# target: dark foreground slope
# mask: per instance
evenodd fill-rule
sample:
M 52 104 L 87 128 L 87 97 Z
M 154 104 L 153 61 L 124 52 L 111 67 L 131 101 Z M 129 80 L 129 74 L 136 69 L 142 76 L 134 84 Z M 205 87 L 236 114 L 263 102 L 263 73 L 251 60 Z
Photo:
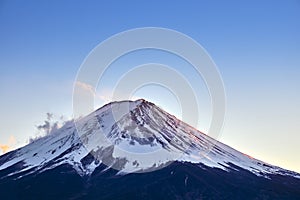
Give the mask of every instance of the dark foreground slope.
M 29 175 L 20 179 L 14 180 L 17 177 L 2 178 L 0 181 L 0 189 L 1 199 L 85 199 L 191 199 L 276 199 L 300 199 L 300 179 L 289 176 L 275 175 L 269 175 L 269 178 L 257 176 L 250 172 L 234 165 L 228 172 L 220 169 L 207 167 L 203 165 L 187 163 L 175 162 L 160 170 L 147 173 L 140 173 L 124 175 L 116 175 L 117 171 L 112 169 L 104 170 L 107 167 L 100 165 L 90 177 L 81 177 L 70 165 L 63 165 L 51 170 L 46 171 L 42 173 Z M 3 171 L 0 173 L 8 173 Z

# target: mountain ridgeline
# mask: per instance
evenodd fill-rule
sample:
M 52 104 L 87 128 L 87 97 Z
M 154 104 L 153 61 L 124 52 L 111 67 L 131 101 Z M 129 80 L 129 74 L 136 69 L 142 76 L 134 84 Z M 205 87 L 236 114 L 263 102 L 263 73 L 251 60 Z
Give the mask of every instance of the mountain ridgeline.
M 0 193 L 2 199 L 300 199 L 300 174 L 274 166 L 248 156 L 226 145 L 219 142 L 176 118 L 152 103 L 143 100 L 131 101 L 112 102 L 104 106 L 85 117 L 67 122 L 64 126 L 53 133 L 37 140 L 23 147 L 0 156 Z

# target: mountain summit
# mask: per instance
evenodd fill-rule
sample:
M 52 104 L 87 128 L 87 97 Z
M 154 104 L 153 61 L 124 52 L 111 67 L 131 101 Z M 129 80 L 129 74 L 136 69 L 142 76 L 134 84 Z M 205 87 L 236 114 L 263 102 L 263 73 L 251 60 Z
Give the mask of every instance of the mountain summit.
M 24 147 L 8 153 L 0 157 L 0 193 L 11 199 L 26 199 L 28 194 L 28 199 L 42 198 L 47 199 L 57 198 L 88 199 L 122 199 L 127 197 L 131 199 L 173 198 L 194 199 L 242 199 L 264 198 L 277 199 L 287 198 L 292 199 L 300 196 L 300 175 L 296 173 L 263 162 L 246 155 L 226 145 L 219 142 L 176 118 L 149 101 L 141 99 L 136 101 L 129 101 L 113 102 L 106 105 L 88 115 L 77 120 L 70 121 L 53 133 L 37 140 Z

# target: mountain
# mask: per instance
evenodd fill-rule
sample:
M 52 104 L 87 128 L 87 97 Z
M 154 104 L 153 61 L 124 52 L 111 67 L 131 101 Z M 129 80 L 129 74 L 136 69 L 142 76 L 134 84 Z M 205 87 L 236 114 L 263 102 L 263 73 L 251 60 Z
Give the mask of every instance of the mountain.
M 141 99 L 136 101 L 130 101 L 112 102 L 95 111 L 87 116 L 68 122 L 58 130 L 23 147 L 8 153 L 0 157 L 0 194 L 2 199 L 300 199 L 300 174 L 274 166 L 253 158 L 217 141 L 174 117 L 152 103 Z

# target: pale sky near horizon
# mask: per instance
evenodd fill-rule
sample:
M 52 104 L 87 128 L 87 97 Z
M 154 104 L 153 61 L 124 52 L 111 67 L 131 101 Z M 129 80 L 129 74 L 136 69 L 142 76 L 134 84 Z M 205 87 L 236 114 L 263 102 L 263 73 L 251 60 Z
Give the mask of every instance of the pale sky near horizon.
M 72 114 L 72 98 L 73 84 L 78 70 L 85 57 L 102 41 L 115 34 L 129 29 L 143 27 L 162 27 L 177 30 L 193 38 L 205 48 L 218 67 L 223 79 L 227 98 L 226 118 L 222 133 L 217 139 L 245 153 L 274 165 L 300 172 L 300 23 L 300 0 L 274 1 L 173 1 L 110 1 L 35 1 L 1 0 L 0 5 L 0 103 L 0 147 L 6 151 L 25 145 L 31 137 L 37 136 L 36 126 L 42 124 L 46 117 L 46 113 L 53 113 L 58 117 L 62 115 L 69 119 Z M 206 132 L 210 119 L 209 99 L 202 81 L 196 80 L 192 72 L 183 69 L 183 63 L 166 54 L 154 51 L 131 54 L 109 71 L 103 81 L 103 93 L 110 89 L 110 84 L 118 79 L 122 72 L 118 67 L 123 66 L 128 67 L 147 62 L 161 62 L 166 63 L 181 71 L 190 81 L 197 85 L 197 94 L 201 101 L 201 124 L 198 128 Z M 152 101 L 176 116 L 181 115 L 178 103 L 172 94 L 152 84 L 139 90 L 134 94 Z M 99 101 L 99 106 L 105 102 Z

